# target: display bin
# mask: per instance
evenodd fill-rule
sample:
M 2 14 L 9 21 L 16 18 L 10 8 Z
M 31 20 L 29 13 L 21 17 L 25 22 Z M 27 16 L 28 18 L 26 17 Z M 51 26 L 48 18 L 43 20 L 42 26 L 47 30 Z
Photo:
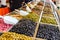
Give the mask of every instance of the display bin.
M 9 16 L 18 20 L 18 21 L 17 23 L 13 25 L 12 28 L 10 28 L 10 30 L 7 32 L 6 33 L 4 32 L 1 35 L 0 37 L 3 39 L 3 37 L 7 38 L 7 37 L 5 37 L 5 36 L 8 36 L 7 34 L 10 34 L 9 36 L 12 35 L 12 36 L 15 36 L 15 33 L 17 33 L 17 34 L 22 34 L 28 37 L 27 38 L 26 39 L 23 39 L 24 37 L 22 37 L 23 40 L 29 40 L 27 38 L 29 38 L 30 36 L 31 40 L 59 40 L 59 37 L 60 37 L 59 24 L 58 22 L 57 19 L 56 19 L 57 17 L 54 15 L 55 13 L 53 12 L 53 9 L 52 9 L 53 8 L 52 5 L 50 3 L 46 3 L 45 1 L 41 1 L 37 3 L 37 5 L 34 5 L 35 3 L 34 2 L 31 2 L 21 7 L 21 8 L 17 9 L 15 11 L 11 12 L 5 16 Z M 30 8 L 31 11 L 27 10 L 27 6 Z M 16 40 L 19 38 L 18 36 L 16 35 L 18 38 L 14 37 L 11 39 L 16 38 Z M 27 15 L 25 13 L 23 14 L 23 12 L 27 12 L 28 14 Z M 33 8 L 31 6 L 34 5 Z M 5 33 L 6 35 L 4 36 L 4 33 Z M 23 12 L 20 12 L 22 10 Z M 8 33 L 8 32 L 10 32 L 10 33 Z M 11 34 L 12 31 L 12 34 Z M 20 12 L 20 13 L 19 13 Z M 8 20 L 7 20 L 8 21 Z M 14 21 L 14 20 L 13 20 Z M 6 33 L 7 33 L 7 34 Z M 13 33 L 14 33 L 14 34 Z M 13 34 L 13 35 L 12 34 Z M 20 40 L 21 40 L 21 39 Z

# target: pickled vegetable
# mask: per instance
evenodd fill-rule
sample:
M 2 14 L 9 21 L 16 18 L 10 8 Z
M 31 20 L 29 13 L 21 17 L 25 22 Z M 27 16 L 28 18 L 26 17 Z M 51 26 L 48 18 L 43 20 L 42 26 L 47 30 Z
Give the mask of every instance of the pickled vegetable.
M 43 2 L 40 2 L 36 5 L 43 6 Z
M 40 24 L 39 27 L 37 35 L 38 38 L 41 38 L 49 40 L 60 40 L 60 32 L 58 27 L 56 26 L 48 25 L 44 24 Z
M 32 38 L 31 38 L 28 36 L 27 36 L 20 34 L 15 33 L 11 32 L 5 32 L 7 33 L 3 33 L 0 37 L 0 40 L 32 40 Z
M 11 24 L 6 24 L 4 21 L 4 19 L 0 18 L 0 32 L 5 32 L 9 30 L 12 26 Z
M 44 13 L 43 11 L 43 16 L 46 16 L 53 17 L 53 14 L 52 9 L 50 5 L 46 4 L 44 10 L 43 9 Z
M 40 14 L 42 10 L 42 6 L 34 6 L 36 7 L 32 9 L 32 12 L 34 12 L 39 15 L 40 15 Z
M 42 17 L 41 22 L 51 24 L 55 24 L 56 26 L 57 23 L 55 19 L 50 18 Z
M 21 34 L 23 34 L 29 36 L 33 36 L 33 35 L 35 31 L 36 23 L 28 19 L 23 19 L 21 20 L 15 25 L 13 27 L 10 31 L 11 32 L 15 32 Z
M 54 18 L 53 17 L 55 16 L 51 13 L 43 13 L 43 16 L 50 17 Z
M 23 18 L 33 20 L 31 21 L 37 22 L 39 20 L 39 16 L 34 12 L 30 12 L 27 16 L 23 16 Z
M 45 12 L 43 13 L 52 13 L 52 9 L 50 8 L 45 7 L 43 11 Z

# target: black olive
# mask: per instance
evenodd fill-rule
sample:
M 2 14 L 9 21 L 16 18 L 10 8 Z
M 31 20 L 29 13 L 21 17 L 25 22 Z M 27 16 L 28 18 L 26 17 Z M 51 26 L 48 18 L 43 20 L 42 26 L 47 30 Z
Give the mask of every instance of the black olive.
M 59 27 L 57 27 L 50 25 L 40 24 L 39 27 L 38 32 L 36 37 L 45 39 L 50 40 L 60 40 L 60 32 L 58 28 Z
M 24 34 L 28 36 L 33 36 L 36 25 L 36 23 L 28 19 L 23 19 L 21 20 L 15 25 L 13 27 L 10 31 L 11 32 L 15 32 L 20 34 Z

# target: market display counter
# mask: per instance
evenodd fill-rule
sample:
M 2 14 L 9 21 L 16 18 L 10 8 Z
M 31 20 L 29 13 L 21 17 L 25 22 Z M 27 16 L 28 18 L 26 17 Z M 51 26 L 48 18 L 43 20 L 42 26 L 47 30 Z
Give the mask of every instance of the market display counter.
M 7 24 L 7 23 L 10 25 L 12 26 L 8 28 L 10 28 L 11 29 L 6 29 L 9 31 L 2 30 L 1 32 L 0 30 L 1 33 L 0 40 L 8 40 L 6 39 L 11 40 L 60 40 L 60 32 L 58 28 L 59 27 L 55 17 L 54 16 L 53 11 L 50 4 L 48 3 L 44 4 L 44 2 L 40 2 L 36 4 L 32 2 L 30 3 L 29 3 L 24 6 L 20 8 L 15 10 L 15 11 L 8 13 L 10 14 L 4 15 L 8 18 L 5 20 L 8 22 L 6 23 L 7 22 L 3 21 Z M 7 26 L 2 26 L 4 27 L 0 26 L 3 27 L 0 29 L 6 28 L 9 26 L 7 25 Z M 3 17 L 2 16 L 2 18 L 3 18 Z M 9 19 L 11 20 L 8 20 Z M 2 25 L 3 25 L 3 24 L 2 23 Z M 10 24 L 9 24 L 9 23 L 10 23 Z

